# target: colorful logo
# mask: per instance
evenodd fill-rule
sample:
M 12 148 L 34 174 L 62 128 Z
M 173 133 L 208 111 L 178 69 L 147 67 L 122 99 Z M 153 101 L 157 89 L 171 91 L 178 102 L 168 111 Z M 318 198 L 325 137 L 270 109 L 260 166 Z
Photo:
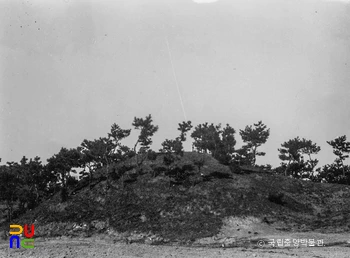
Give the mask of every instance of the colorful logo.
M 34 238 L 33 240 L 34 232 L 34 226 L 32 223 L 30 233 L 28 231 L 28 225 L 26 224 L 24 225 L 24 229 L 23 231 L 23 227 L 19 225 L 10 225 L 10 229 L 9 234 L 11 235 L 9 245 L 10 243 L 10 248 L 13 248 L 13 243 L 15 239 L 16 241 L 16 248 L 20 248 L 20 246 L 26 249 L 33 249 L 34 247 Z M 20 240 L 20 236 L 22 236 L 22 232 L 24 231 L 24 234 L 25 238 L 21 239 Z M 11 231 L 11 229 L 18 229 L 18 231 Z

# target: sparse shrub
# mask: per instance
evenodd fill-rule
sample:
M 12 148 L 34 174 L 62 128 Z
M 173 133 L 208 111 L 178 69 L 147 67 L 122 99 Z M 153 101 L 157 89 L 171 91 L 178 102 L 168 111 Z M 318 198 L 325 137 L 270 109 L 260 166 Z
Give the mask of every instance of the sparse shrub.
M 131 170 L 135 168 L 135 165 L 125 165 L 119 166 L 117 165 L 110 174 L 111 178 L 115 181 L 119 180 L 126 172 Z
M 194 166 L 190 164 L 186 164 L 182 166 L 182 170 L 185 171 L 193 172 L 192 171 L 194 170 Z
M 113 181 L 115 181 L 119 180 L 120 176 L 119 172 L 118 170 L 114 168 L 112 171 L 111 173 L 110 171 L 110 176 Z
M 321 168 L 318 168 L 316 171 L 319 173 L 314 178 L 310 178 L 314 181 L 321 181 L 329 183 L 345 184 L 350 185 L 350 166 L 346 165 L 342 165 L 335 163 L 334 163 L 330 165 L 326 165 Z M 343 174 L 345 170 L 345 177 Z
M 67 201 L 68 197 L 68 192 L 66 187 L 62 187 L 60 193 L 61 201 L 62 203 Z
M 186 164 L 181 167 L 177 166 L 176 166 L 167 172 L 167 175 L 172 178 L 177 182 L 181 184 L 182 183 L 186 180 L 187 180 L 191 173 L 194 169 L 193 165 L 189 164 Z
M 272 172 L 276 174 L 283 175 L 285 174 L 286 167 L 287 167 L 285 163 L 281 163 L 281 165 L 272 169 Z
M 160 151 L 164 153 L 177 155 L 179 156 L 183 156 L 183 148 L 182 141 L 180 141 L 180 138 L 176 138 L 178 139 L 172 140 L 166 139 L 162 144 L 163 148 Z
M 169 166 L 175 161 L 175 157 L 174 156 L 170 154 L 166 154 L 163 158 L 163 161 L 165 165 Z
M 165 167 L 155 167 L 153 170 L 153 177 L 159 176 L 159 175 L 167 170 Z
M 149 150 L 147 154 L 148 161 L 149 160 L 153 161 L 156 160 L 157 156 L 157 153 L 155 151 L 151 150 Z
M 74 177 L 71 176 L 67 178 L 67 186 L 76 186 L 78 184 L 78 180 Z
M 198 167 L 198 171 L 201 172 L 201 168 L 204 166 L 205 162 L 205 157 L 202 155 L 201 154 L 199 158 L 198 156 L 198 158 L 194 160 L 194 164 Z
M 270 193 L 268 197 L 268 199 L 269 201 L 283 206 L 286 203 L 283 201 L 284 193 L 279 192 L 277 193 Z
M 126 153 L 128 154 L 126 154 L 128 158 L 131 158 L 137 155 L 136 154 L 134 151 L 130 150 L 130 151 Z

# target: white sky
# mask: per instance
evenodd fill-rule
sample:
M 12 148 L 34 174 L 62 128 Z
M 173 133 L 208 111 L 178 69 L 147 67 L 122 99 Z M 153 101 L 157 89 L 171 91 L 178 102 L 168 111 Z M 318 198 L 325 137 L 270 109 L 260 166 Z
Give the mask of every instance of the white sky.
M 114 122 L 125 128 L 130 128 L 134 116 L 141 117 L 152 114 L 154 121 L 160 128 L 154 139 L 153 149 L 158 150 L 163 139 L 177 137 L 177 123 L 184 121 L 184 114 L 195 125 L 205 122 L 229 124 L 237 130 L 261 120 L 271 128 L 271 134 L 267 144 L 260 150 L 268 152 L 266 156 L 258 159 L 258 163 L 278 165 L 278 149 L 283 142 L 297 136 L 311 139 L 323 148 L 318 156 L 321 165 L 332 162 L 335 158 L 330 147 L 326 142 L 344 134 L 350 139 L 350 110 L 347 104 L 350 96 L 350 1 L 273 0 L 221 0 L 211 3 L 199 4 L 190 0 L 160 0 L 156 1 L 130 0 L 109 1 L 91 0 L 24 1 L 2 0 L 0 4 L 1 13 L 0 20 L 0 155 L 3 161 L 18 161 L 24 155 L 30 158 L 39 155 L 44 161 L 57 152 L 62 146 L 70 148 L 77 147 L 85 138 L 90 140 L 105 136 Z M 131 146 L 136 140 L 135 132 L 125 143 Z M 178 87 L 175 80 L 169 54 L 171 54 Z M 237 132 L 238 147 L 242 144 Z M 183 111 L 181 105 L 178 91 L 182 97 Z

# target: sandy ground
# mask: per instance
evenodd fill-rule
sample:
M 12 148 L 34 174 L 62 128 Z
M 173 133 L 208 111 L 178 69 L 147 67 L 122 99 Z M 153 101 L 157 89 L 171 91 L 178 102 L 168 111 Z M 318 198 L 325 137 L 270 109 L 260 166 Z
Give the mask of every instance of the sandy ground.
M 9 249 L 9 240 L 0 240 L 0 258 L 10 257 L 47 258 L 53 257 L 64 258 L 78 258 L 93 257 L 97 258 L 112 257 L 147 257 L 151 258 L 158 257 L 228 257 L 232 258 L 255 257 L 277 258 L 292 257 L 310 257 L 314 258 L 343 257 L 350 258 L 350 232 L 333 233 L 281 231 L 272 226 L 262 222 L 258 219 L 253 217 L 240 218 L 230 217 L 225 219 L 220 233 L 215 236 L 195 240 L 190 246 L 170 244 L 162 245 L 155 245 L 152 237 L 136 233 L 121 234 L 113 230 L 109 230 L 103 234 L 95 234 L 90 237 L 76 237 L 72 238 L 65 236 L 53 238 L 45 238 L 41 237 L 35 238 L 34 249 Z M 295 240 L 305 240 L 305 244 L 297 244 Z M 137 242 L 140 238 L 144 239 L 142 243 Z M 289 239 L 289 246 L 284 242 Z M 275 246 L 271 245 L 273 239 Z
M 349 245 L 324 247 L 309 247 L 291 248 L 283 247 L 247 248 L 238 247 L 234 248 L 229 248 L 221 247 L 217 248 L 197 247 L 167 246 L 140 244 L 135 243 L 129 244 L 103 239 L 86 238 L 76 239 L 36 239 L 34 249 L 10 249 L 8 242 L 0 241 L 0 258 L 11 257 L 43 258 L 56 257 L 62 258 L 96 257 L 153 257 L 231 257 L 239 258 L 244 257 L 274 257 L 278 258 L 291 257 L 311 257 L 315 258 L 328 257 L 350 257 L 350 249 Z

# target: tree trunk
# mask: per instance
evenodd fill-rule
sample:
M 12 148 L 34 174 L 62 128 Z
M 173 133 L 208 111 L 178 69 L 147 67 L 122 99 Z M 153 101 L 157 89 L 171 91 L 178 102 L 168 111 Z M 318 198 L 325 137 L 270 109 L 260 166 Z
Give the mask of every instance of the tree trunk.
M 11 222 L 12 220 L 12 214 L 13 210 L 12 206 L 14 205 L 11 204 L 11 200 L 10 203 L 8 200 L 7 204 L 8 212 L 8 222 Z
M 135 156 L 136 166 L 140 166 L 138 164 L 138 156 L 136 150 L 136 148 L 139 142 L 139 141 L 138 139 L 134 146 L 134 150 Z
M 105 158 L 106 160 L 106 193 L 107 191 L 110 187 L 109 176 L 109 163 L 107 157 Z
M 291 159 L 292 158 L 290 158 L 286 168 L 285 171 L 285 176 L 287 176 L 287 173 L 290 165 Z
M 38 187 L 39 186 L 35 185 L 35 194 L 36 192 L 35 206 L 39 203 L 40 196 Z
M 67 194 L 67 179 L 64 171 L 62 172 L 61 173 L 62 181 L 61 196 L 61 201 L 62 203 L 66 201 L 67 199 L 66 200 Z
M 92 170 L 90 164 L 87 165 L 87 166 L 89 170 L 89 189 L 91 189 L 92 177 Z
M 253 149 L 253 156 L 252 165 L 255 166 L 256 160 L 256 149 L 257 149 L 256 145 Z

